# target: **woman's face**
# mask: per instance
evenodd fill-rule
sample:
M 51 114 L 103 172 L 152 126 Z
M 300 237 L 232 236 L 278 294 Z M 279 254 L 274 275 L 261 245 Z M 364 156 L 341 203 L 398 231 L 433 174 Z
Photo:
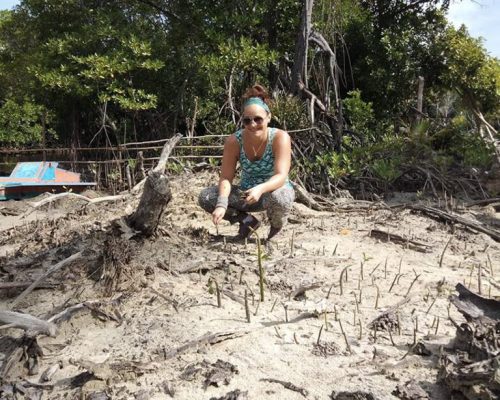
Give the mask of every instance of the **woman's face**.
M 242 119 L 243 126 L 245 130 L 254 133 L 258 134 L 264 132 L 266 132 L 267 126 L 270 120 L 270 114 L 260 106 L 255 104 L 253 104 L 244 108 Z

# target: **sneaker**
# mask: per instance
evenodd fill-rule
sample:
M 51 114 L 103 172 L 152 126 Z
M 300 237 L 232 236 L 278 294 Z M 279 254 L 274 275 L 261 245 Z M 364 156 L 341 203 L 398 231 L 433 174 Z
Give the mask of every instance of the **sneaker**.
M 244 219 L 240 221 L 240 224 L 238 233 L 238 237 L 242 239 L 244 239 L 250 236 L 253 231 L 258 229 L 259 228 L 261 224 L 259 220 L 253 216 L 251 215 L 247 215 Z

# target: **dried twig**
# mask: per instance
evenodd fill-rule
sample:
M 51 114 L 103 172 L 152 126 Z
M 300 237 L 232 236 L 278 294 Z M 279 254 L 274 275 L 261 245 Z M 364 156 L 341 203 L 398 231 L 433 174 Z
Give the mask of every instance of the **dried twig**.
M 288 382 L 276 379 L 270 378 L 262 378 L 261 381 L 280 384 L 283 386 L 287 389 L 300 393 L 302 396 L 306 397 L 308 396 L 308 392 L 306 389 L 298 387 L 290 382 Z
M 13 310 L 27 295 L 33 291 L 40 282 L 58 270 L 76 260 L 81 259 L 83 252 L 78 252 L 52 266 L 26 289 L 15 299 L 11 306 Z

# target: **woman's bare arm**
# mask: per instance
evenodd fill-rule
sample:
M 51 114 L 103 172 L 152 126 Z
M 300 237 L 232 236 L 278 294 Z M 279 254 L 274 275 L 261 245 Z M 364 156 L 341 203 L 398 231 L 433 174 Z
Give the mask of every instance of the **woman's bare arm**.
M 235 174 L 237 162 L 239 158 L 239 144 L 237 139 L 235 135 L 231 135 L 226 139 L 224 147 L 223 154 L 221 170 L 219 181 L 219 196 L 224 197 L 228 197 L 230 193 L 232 181 L 233 181 Z

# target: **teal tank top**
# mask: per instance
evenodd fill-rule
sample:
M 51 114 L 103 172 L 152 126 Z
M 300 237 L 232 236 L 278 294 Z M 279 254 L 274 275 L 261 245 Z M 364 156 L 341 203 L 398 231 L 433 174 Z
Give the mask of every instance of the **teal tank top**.
M 272 148 L 272 144 L 276 133 L 276 128 L 268 128 L 269 132 L 268 141 L 263 155 L 259 160 L 251 161 L 247 157 L 243 147 L 242 130 L 238 130 L 235 134 L 240 146 L 240 154 L 239 158 L 241 169 L 241 180 L 240 185 L 243 190 L 246 190 L 265 182 L 271 178 L 274 174 L 274 156 Z M 287 177 L 286 181 L 284 186 L 292 187 Z

